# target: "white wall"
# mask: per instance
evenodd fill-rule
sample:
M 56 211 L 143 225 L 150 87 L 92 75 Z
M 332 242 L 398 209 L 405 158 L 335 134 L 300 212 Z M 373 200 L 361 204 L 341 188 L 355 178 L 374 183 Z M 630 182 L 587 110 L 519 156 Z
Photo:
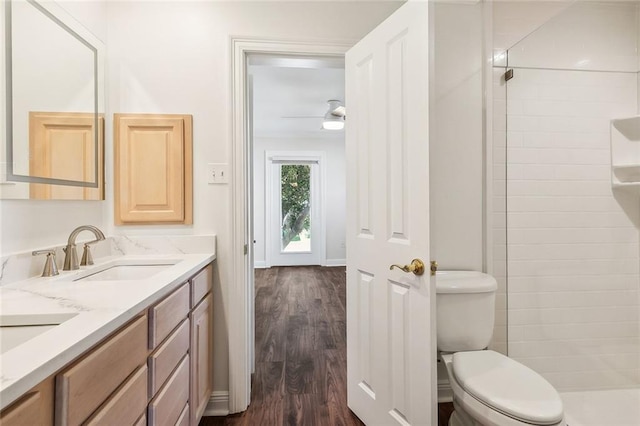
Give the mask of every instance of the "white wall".
M 502 136 L 496 132 L 496 166 L 507 163 L 506 209 L 508 272 L 508 339 L 509 355 L 539 372 L 561 391 L 636 386 L 640 381 L 640 316 L 639 233 L 633 222 L 639 220 L 623 210 L 624 197 L 611 191 L 609 119 L 634 115 L 638 109 L 638 89 L 637 70 L 629 56 L 637 38 L 634 4 L 603 5 L 579 4 L 569 9 L 548 26 L 544 26 L 509 52 L 509 65 L 515 68 L 514 78 L 508 82 L 508 100 L 502 107 L 508 118 L 506 128 L 497 121 L 496 131 L 506 132 L 507 149 L 499 145 Z M 494 184 L 498 195 L 504 194 L 504 179 L 497 175 Z M 561 40 L 546 54 L 549 39 Z M 505 87 L 496 81 L 495 99 Z M 504 226 L 504 215 L 495 225 L 497 231 Z M 556 68 L 586 68 L 589 72 Z M 524 69 L 519 67 L 552 68 L 556 69 Z M 599 69 L 613 70 L 609 72 L 594 72 Z
M 109 112 L 190 113 L 194 118 L 194 226 L 111 227 L 111 231 L 117 234 L 217 234 L 218 256 L 214 285 L 214 391 L 225 392 L 228 388 L 228 353 L 227 324 L 228 312 L 235 308 L 228 305 L 229 288 L 238 284 L 229 282 L 231 267 L 231 195 L 227 185 L 207 185 L 205 173 L 206 163 L 230 163 L 232 150 L 230 132 L 231 79 L 230 74 L 230 36 L 267 37 L 271 39 L 356 41 L 399 6 L 397 2 L 341 2 L 338 8 L 322 2 L 196 2 L 150 1 L 146 2 L 110 2 L 108 12 Z M 112 139 L 110 118 L 107 123 L 107 142 Z M 111 170 L 111 152 L 107 148 L 107 169 Z M 111 210 L 112 202 L 109 198 L 109 223 L 113 223 Z M 110 186 L 113 180 L 108 176 L 107 182 Z
M 435 3 L 434 8 L 435 27 L 433 104 L 430 141 L 430 196 L 431 214 L 430 221 L 432 258 L 438 261 L 440 269 L 460 269 L 483 270 L 483 198 L 484 194 L 483 161 L 483 90 L 482 55 L 483 49 L 482 4 L 457 4 Z
M 574 4 L 509 50 L 509 64 L 523 67 L 599 70 L 604 71 L 623 71 L 638 72 L 637 37 L 637 6 L 636 2 L 616 3 L 594 3 L 584 2 Z
M 493 1 L 486 3 L 491 7 L 492 23 L 491 34 L 492 32 L 492 42 L 495 53 L 503 52 L 516 44 L 528 35 L 570 6 L 574 0 L 553 0 L 549 1 L 541 0 L 518 0 L 516 1 Z
M 265 234 L 266 230 L 265 217 L 265 186 L 266 182 L 265 167 L 266 151 L 305 151 L 324 152 L 326 163 L 325 192 L 326 222 L 326 257 L 328 266 L 344 265 L 346 260 L 345 237 L 346 197 L 346 168 L 344 138 L 311 139 L 295 138 L 256 138 L 254 140 L 254 199 L 255 265 L 263 268 L 265 264 Z

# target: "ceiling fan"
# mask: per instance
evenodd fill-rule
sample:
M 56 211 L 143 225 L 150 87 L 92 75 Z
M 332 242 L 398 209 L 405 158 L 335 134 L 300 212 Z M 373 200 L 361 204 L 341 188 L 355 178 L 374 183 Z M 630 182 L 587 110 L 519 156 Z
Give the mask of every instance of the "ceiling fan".
M 328 130 L 340 130 L 344 128 L 344 123 L 346 116 L 346 110 L 341 101 L 339 100 L 327 100 L 329 107 L 327 111 L 324 116 L 283 116 L 282 118 L 323 118 L 322 128 Z

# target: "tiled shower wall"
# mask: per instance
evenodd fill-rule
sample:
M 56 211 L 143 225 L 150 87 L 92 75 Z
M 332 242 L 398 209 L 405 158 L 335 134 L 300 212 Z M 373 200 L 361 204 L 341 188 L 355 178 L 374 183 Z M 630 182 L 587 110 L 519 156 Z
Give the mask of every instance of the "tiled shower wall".
M 504 333 L 509 355 L 539 372 L 560 390 L 603 389 L 640 386 L 640 244 L 639 240 L 640 204 L 636 195 L 613 193 L 610 181 L 610 119 L 636 115 L 640 110 L 638 51 L 640 44 L 638 5 L 633 3 L 583 3 L 574 4 L 509 50 L 508 61 L 516 75 L 506 85 L 503 78 L 505 68 L 493 68 L 493 270 L 500 284 L 497 305 L 497 323 L 494 347 L 501 348 Z
M 507 121 L 507 195 L 508 336 L 509 355 L 538 371 L 560 390 L 623 387 L 640 384 L 639 233 L 630 217 L 638 214 L 637 210 L 624 211 L 612 191 L 610 181 L 610 148 L 609 123 L 611 118 L 634 115 L 637 107 L 637 74 L 633 73 L 516 69 L 514 78 L 508 82 Z

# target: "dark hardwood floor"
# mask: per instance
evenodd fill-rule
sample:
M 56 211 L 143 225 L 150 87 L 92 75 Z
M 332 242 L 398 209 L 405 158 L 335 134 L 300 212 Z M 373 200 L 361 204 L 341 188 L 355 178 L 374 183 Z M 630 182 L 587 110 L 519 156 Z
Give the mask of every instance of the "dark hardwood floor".
M 345 269 L 341 267 L 276 267 L 256 270 L 256 337 L 256 370 L 253 376 L 251 404 L 245 412 L 225 417 L 203 417 L 199 426 L 270 426 L 274 425 L 337 426 L 365 425 L 347 408 L 346 391 L 346 282 Z M 446 425 L 453 408 L 442 403 L 439 408 L 440 425 Z
M 252 380 L 252 398 L 248 410 L 242 413 L 225 417 L 204 417 L 199 426 L 240 425 L 319 425 L 364 425 L 348 408 L 346 400 L 346 282 L 345 269 L 341 267 L 275 267 L 256 270 L 256 370 Z

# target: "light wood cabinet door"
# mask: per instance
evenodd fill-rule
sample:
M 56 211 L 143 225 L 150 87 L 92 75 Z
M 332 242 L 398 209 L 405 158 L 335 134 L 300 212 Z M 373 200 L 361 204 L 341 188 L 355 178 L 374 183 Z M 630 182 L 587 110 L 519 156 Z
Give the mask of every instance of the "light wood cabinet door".
M 0 414 L 0 425 L 5 426 L 21 426 L 25 425 L 42 426 L 48 426 L 53 425 L 54 419 L 54 381 L 52 376 L 35 387 L 20 399 L 4 410 Z
M 188 115 L 162 114 L 157 115 L 145 114 L 114 114 L 115 174 L 115 224 L 156 224 L 161 223 L 192 224 L 192 117 Z
M 213 305 L 212 294 L 208 294 L 192 312 L 190 316 L 191 322 L 191 389 L 190 396 L 191 424 L 196 425 L 204 412 L 211 396 L 213 384 L 212 363 L 213 338 L 212 333 Z
M 97 183 L 97 187 L 88 187 L 31 183 L 30 188 L 30 199 L 85 200 L 104 200 L 103 140 L 104 130 L 104 117 L 99 117 L 96 128 L 95 114 L 66 112 L 29 112 L 29 175 L 46 178 Z M 99 138 L 96 146 L 96 134 Z

